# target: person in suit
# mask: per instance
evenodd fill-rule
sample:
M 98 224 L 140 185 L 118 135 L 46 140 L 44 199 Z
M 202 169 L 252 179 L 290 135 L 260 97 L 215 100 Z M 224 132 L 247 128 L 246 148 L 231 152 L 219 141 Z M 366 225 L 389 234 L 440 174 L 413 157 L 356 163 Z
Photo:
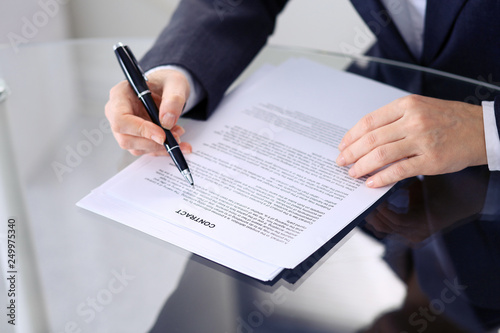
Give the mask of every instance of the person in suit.
M 457 86 L 444 85 L 434 75 L 423 73 L 413 74 L 410 79 L 396 75 L 379 66 L 362 69 L 353 66 L 351 70 L 416 93 L 395 101 L 365 116 L 347 132 L 340 145 L 339 165 L 351 165 L 349 175 L 358 178 L 388 165 L 365 180 L 368 187 L 379 187 L 418 175 L 432 175 L 453 172 L 471 166 L 488 164 L 490 170 L 500 170 L 500 142 L 498 135 L 500 116 L 500 99 L 495 99 L 495 90 L 467 89 Z M 214 111 L 229 86 L 265 44 L 274 29 L 277 15 L 283 10 L 287 0 L 252 1 L 240 0 L 182 0 L 170 22 L 141 62 L 147 73 L 151 90 L 158 101 L 162 125 L 171 130 L 178 139 L 185 131 L 175 123 L 184 111 L 190 118 L 205 119 Z M 499 1 L 487 0 L 452 0 L 444 2 L 437 0 L 350 0 L 377 38 L 375 45 L 368 51 L 369 55 L 405 62 L 485 81 L 495 84 L 500 78 L 500 67 L 495 64 L 500 58 L 500 23 L 497 19 L 500 9 Z M 111 89 L 110 97 L 105 109 L 115 137 L 121 147 L 135 155 L 146 154 L 165 154 L 162 144 L 164 137 L 163 131 L 149 121 L 139 102 L 126 82 L 121 82 Z M 191 152 L 189 143 L 181 142 L 181 150 Z

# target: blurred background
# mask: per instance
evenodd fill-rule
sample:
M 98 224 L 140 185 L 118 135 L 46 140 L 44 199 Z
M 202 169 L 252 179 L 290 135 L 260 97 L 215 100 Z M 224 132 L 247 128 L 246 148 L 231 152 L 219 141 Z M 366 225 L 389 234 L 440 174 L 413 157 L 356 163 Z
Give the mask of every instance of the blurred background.
M 133 37 L 155 37 L 168 22 L 179 0 L 2 0 L 0 4 L 0 43 L 16 51 L 21 47 L 33 43 L 58 41 L 68 39 L 109 38 L 123 39 Z M 274 44 L 306 47 L 330 51 L 342 51 L 352 53 L 361 53 L 375 40 L 348 0 L 317 0 L 313 2 L 306 0 L 292 0 L 280 17 L 276 31 L 270 42 Z M 235 3 L 235 0 L 213 0 L 214 6 Z M 354 41 L 358 41 L 354 47 Z

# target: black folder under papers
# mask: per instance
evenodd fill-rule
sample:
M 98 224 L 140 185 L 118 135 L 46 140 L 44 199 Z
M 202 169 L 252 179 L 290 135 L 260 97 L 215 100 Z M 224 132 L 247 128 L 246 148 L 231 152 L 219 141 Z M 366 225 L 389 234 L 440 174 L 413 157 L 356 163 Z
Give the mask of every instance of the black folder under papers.
M 186 156 L 191 169 L 197 176 L 196 188 L 188 185 L 167 157 L 143 156 L 78 202 L 79 206 L 164 240 L 235 270 L 264 281 L 271 280 L 285 268 L 294 268 L 364 212 L 391 188 L 370 189 L 364 185 L 364 179 L 355 180 L 348 176 L 346 167 L 337 167 L 335 160 L 339 152 L 337 146 L 344 133 L 364 115 L 406 94 L 400 90 L 303 59 L 291 59 L 277 67 L 261 70 L 226 97 L 209 121 L 184 120 L 183 125 L 187 131 L 183 139 L 193 145 L 193 153 Z

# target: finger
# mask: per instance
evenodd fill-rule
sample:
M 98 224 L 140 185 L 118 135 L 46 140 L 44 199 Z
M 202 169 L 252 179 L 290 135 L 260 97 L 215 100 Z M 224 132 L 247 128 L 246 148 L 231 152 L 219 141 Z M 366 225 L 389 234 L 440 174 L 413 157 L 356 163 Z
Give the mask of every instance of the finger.
M 163 149 L 163 144 L 159 144 L 151 140 L 144 138 L 130 135 L 126 135 L 117 133 L 114 132 L 115 138 L 119 145 L 122 149 L 143 151 L 144 153 L 148 153 L 156 151 Z
M 148 153 L 149 155 L 154 156 L 165 156 L 169 155 L 167 151 L 165 150 L 167 149 L 163 149 L 161 150 L 160 150 L 153 152 Z
M 422 165 L 422 163 L 425 163 L 424 159 L 420 156 L 410 157 L 410 158 L 401 160 L 378 172 L 366 180 L 366 186 L 373 188 L 381 187 L 395 183 L 399 181 L 407 178 L 416 176 L 421 173 L 416 172 L 418 169 L 418 165 Z
M 180 148 L 183 153 L 188 154 L 192 152 L 192 147 L 190 143 L 184 142 L 181 141 L 180 135 L 184 134 L 184 129 L 180 126 L 176 125 L 171 131 L 174 136 L 174 137 L 179 145 Z
M 185 132 L 184 128 L 178 125 L 175 125 L 171 130 L 172 134 L 177 135 L 176 139 L 184 134 Z
M 113 124 L 117 118 L 121 117 L 125 114 L 134 114 L 134 101 L 129 97 L 132 93 L 130 88 L 127 84 L 127 82 L 122 81 L 113 87 L 109 92 L 109 99 L 104 108 L 104 112 L 110 123 Z
M 191 144 L 190 144 L 186 142 L 183 142 L 179 144 L 181 150 L 184 154 L 188 154 L 192 153 L 192 148 Z
M 183 142 L 178 144 L 183 154 L 188 154 L 192 153 L 192 147 L 189 143 L 185 142 Z M 149 152 L 150 155 L 155 156 L 160 156 L 169 155 L 166 149 L 164 147 L 163 149 L 156 151 L 153 152 Z
M 120 117 L 126 114 L 137 114 L 140 110 L 139 103 L 140 103 L 137 97 L 134 93 L 130 86 L 125 80 L 112 87 L 109 94 L 109 99 L 105 106 L 105 116 L 109 119 L 111 123 L 118 117 Z
M 130 88 L 127 82 L 121 82 L 110 90 L 110 98 L 105 107 L 105 113 L 110 123 L 113 133 L 136 136 L 152 139 L 158 142 L 164 141 L 164 134 L 162 129 L 150 122 L 145 109 Z
M 136 147 L 142 151 L 143 151 L 143 154 L 150 154 L 155 156 L 168 155 L 167 151 L 165 148 L 164 143 L 158 144 L 149 140 L 144 139 L 135 137 L 130 137 L 130 142 L 133 147 Z M 192 153 L 192 145 L 186 142 L 182 142 L 178 134 L 173 131 L 171 132 L 178 143 L 181 150 L 184 154 L 188 154 Z M 184 130 L 182 128 L 182 134 Z
M 402 131 L 398 121 L 392 123 L 367 133 L 343 150 L 338 156 L 336 161 L 339 166 L 348 165 L 354 163 L 367 154 L 376 148 L 386 144 L 400 140 L 404 138 L 406 134 Z
M 138 154 L 165 155 L 167 154 L 166 150 L 164 146 L 164 139 L 159 139 L 154 141 L 144 138 L 136 136 L 114 133 L 116 140 L 119 144 L 121 148 L 126 149 L 132 151 L 132 150 L 137 151 L 134 155 Z M 178 142 L 181 149 L 184 153 L 192 153 L 192 146 L 188 143 L 181 142 L 180 136 L 186 131 L 180 126 L 176 125 L 172 131 L 172 133 L 177 142 Z
M 189 95 L 189 85 L 185 76 L 179 72 L 171 71 L 170 72 L 165 82 L 163 89 L 161 102 L 159 110 L 159 115 L 162 126 L 170 130 L 176 123 L 182 112 Z
M 367 133 L 375 129 L 393 122 L 401 118 L 405 111 L 399 106 L 402 100 L 398 99 L 366 115 L 345 134 L 338 147 L 342 151 L 347 147 Z
M 130 153 L 135 156 L 139 156 L 149 153 L 146 151 L 140 150 L 136 150 L 132 149 L 128 151 L 130 152 Z
M 150 121 L 134 115 L 122 115 L 121 117 L 117 117 L 111 125 L 113 131 L 120 134 L 127 135 L 144 138 L 155 141 L 159 144 L 163 143 L 165 137 L 164 130 Z
M 362 177 L 390 164 L 405 158 L 418 155 L 412 143 L 408 140 L 403 139 L 398 141 L 386 144 L 378 147 L 374 149 L 354 163 L 354 164 L 349 171 L 349 176 L 356 178 Z

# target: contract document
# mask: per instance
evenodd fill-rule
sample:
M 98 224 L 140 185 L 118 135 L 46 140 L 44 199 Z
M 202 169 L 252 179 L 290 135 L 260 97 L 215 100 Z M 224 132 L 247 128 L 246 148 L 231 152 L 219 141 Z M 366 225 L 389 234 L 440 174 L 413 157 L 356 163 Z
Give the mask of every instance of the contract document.
M 211 118 L 206 121 L 188 120 L 182 123 L 187 132 L 182 139 L 193 144 L 193 154 L 185 155 L 195 182 L 194 187 L 187 183 L 168 156 L 162 157 L 143 156 L 79 201 L 77 205 L 169 242 L 228 267 L 261 280 L 271 280 L 285 268 L 294 268 L 381 198 L 390 188 L 371 189 L 365 186 L 364 179 L 354 179 L 348 176 L 348 167 L 338 167 L 335 162 L 339 152 L 337 147 L 345 132 L 364 115 L 408 93 L 403 91 L 304 59 L 291 59 L 276 68 L 269 68 L 244 83 L 224 99 Z

